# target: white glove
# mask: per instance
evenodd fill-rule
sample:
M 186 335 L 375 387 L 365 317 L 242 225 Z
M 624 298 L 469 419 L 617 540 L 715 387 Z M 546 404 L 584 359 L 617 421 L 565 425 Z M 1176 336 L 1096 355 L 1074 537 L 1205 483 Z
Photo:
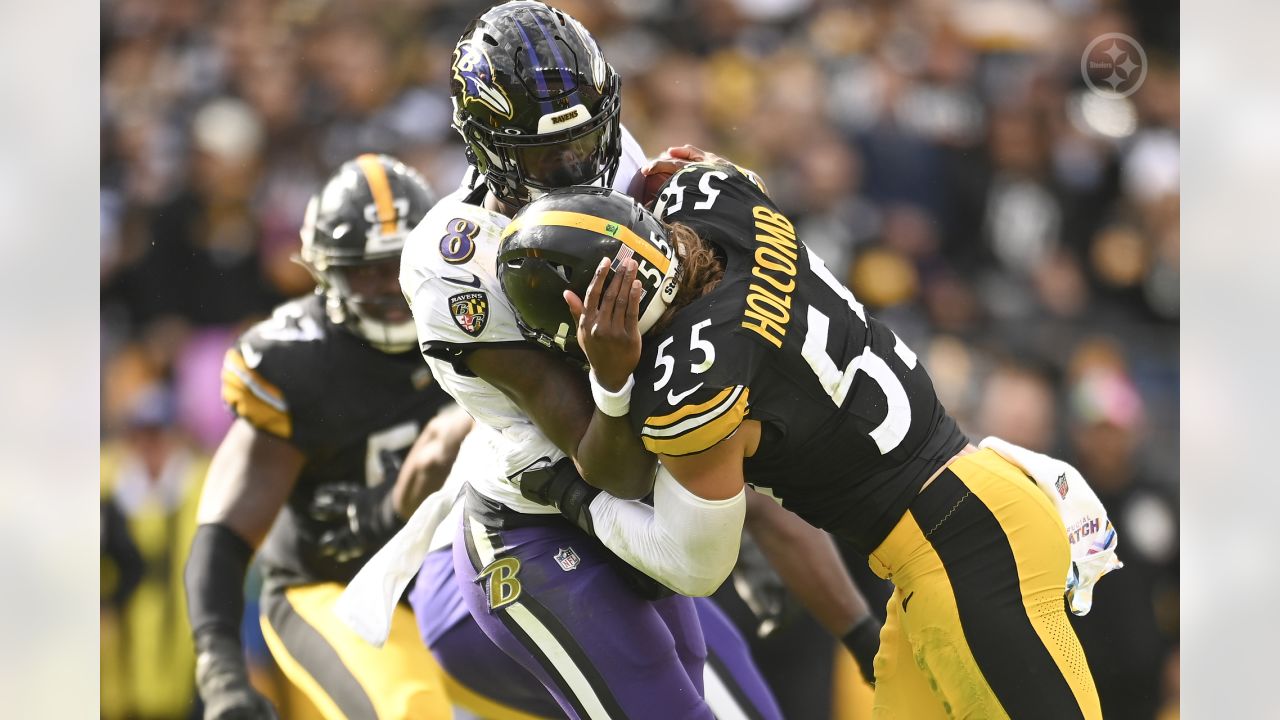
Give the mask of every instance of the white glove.
M 1051 501 L 1059 513 L 1067 530 L 1072 562 L 1066 582 L 1066 595 L 1072 614 L 1085 615 L 1091 610 L 1094 586 L 1103 575 L 1124 566 L 1115 553 L 1118 544 L 1118 537 L 1099 498 L 1077 470 L 1068 463 L 1018 446 L 993 436 L 983 439 L 978 447 L 991 449 L 1029 476 Z

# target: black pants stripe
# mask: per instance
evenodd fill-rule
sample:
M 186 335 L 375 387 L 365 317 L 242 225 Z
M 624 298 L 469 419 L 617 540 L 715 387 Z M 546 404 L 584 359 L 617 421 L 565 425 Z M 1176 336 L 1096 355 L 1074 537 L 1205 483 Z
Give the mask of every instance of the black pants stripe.
M 946 469 L 909 509 L 948 572 L 966 641 L 985 677 L 1011 719 L 1075 720 L 1083 717 L 1070 686 L 1030 621 L 1024 605 L 1014 553 L 1003 527 L 987 506 L 951 471 Z
M 876 661 L 875 717 L 885 720 L 933 720 L 946 717 L 1101 720 L 1097 690 L 1078 639 L 1070 623 L 1063 596 L 1071 559 L 1066 530 L 1052 502 L 1024 473 L 988 449 L 958 457 L 921 492 L 884 541 L 868 556 L 872 570 L 895 583 Z
M 728 691 L 742 714 L 751 720 L 764 720 L 759 710 L 744 690 L 737 682 L 732 672 L 716 654 L 709 647 L 706 661 Z
M 297 613 L 282 589 L 264 593 L 262 597 L 263 611 L 272 627 L 293 659 L 316 680 L 347 718 L 351 720 L 376 720 L 377 714 L 371 701 L 364 689 L 347 668 L 339 655 L 323 636 Z

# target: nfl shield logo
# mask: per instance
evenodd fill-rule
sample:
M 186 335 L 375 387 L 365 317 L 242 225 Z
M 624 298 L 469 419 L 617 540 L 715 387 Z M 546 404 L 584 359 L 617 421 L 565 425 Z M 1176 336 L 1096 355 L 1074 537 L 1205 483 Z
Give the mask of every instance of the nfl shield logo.
M 451 296 L 448 301 L 452 317 L 459 328 L 471 336 L 476 337 L 482 332 L 487 322 L 487 295 L 483 292 L 469 292 Z
M 1055 482 L 1055 486 L 1060 497 L 1065 500 L 1069 490 L 1067 479 L 1065 473 L 1061 473 Z
M 560 548 L 554 557 L 564 572 L 568 572 L 577 568 L 580 564 L 580 558 L 572 548 Z

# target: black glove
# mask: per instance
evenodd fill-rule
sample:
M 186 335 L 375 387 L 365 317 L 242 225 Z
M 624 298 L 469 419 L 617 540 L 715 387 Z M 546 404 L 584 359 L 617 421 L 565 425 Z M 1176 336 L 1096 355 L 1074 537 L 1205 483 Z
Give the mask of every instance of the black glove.
M 339 526 L 324 532 L 319 541 L 321 553 L 343 563 L 378 549 L 403 526 L 404 522 L 395 512 L 392 494 L 393 482 L 385 481 L 374 487 L 346 484 L 324 486 L 317 490 L 310 508 L 310 516 L 322 522 L 340 522 Z
M 236 640 L 213 633 L 208 633 L 197 638 L 196 680 L 199 693 L 204 703 L 204 720 L 279 720 L 279 716 L 269 701 L 256 691 L 249 682 L 241 647 Z
M 738 559 L 730 577 L 734 591 L 752 613 L 757 623 L 755 628 L 757 637 L 765 638 L 802 615 L 803 611 L 795 597 L 791 594 L 750 533 L 743 533 Z
M 840 639 L 854 657 L 863 677 L 870 685 L 875 686 L 874 665 L 874 660 L 879 648 L 879 640 L 882 624 L 874 615 L 868 614 Z
M 564 517 L 590 535 L 595 536 L 593 524 L 589 508 L 591 502 L 601 491 L 582 479 L 571 459 L 565 458 L 552 465 L 526 471 L 520 475 L 520 488 L 522 496 L 531 501 L 556 508 Z

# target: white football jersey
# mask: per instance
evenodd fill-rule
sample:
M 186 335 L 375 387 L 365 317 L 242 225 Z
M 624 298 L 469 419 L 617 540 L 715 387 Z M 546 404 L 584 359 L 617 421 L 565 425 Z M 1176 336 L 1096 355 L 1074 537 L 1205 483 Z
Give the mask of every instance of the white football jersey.
M 523 499 L 517 485 L 520 472 L 544 458 L 555 461 L 565 456 L 502 391 L 469 373 L 463 361 L 467 345 L 496 345 L 526 342 L 518 327 L 514 310 L 503 295 L 496 273 L 496 257 L 502 232 L 510 220 L 505 215 L 465 202 L 472 190 L 465 185 L 438 202 L 411 233 L 402 254 L 400 284 L 413 312 L 420 348 L 437 382 L 479 422 L 497 431 L 491 440 L 502 475 L 468 478 L 478 492 L 519 512 L 535 514 L 555 513 L 554 509 Z M 625 192 L 646 158 L 633 137 L 623 128 L 621 159 L 613 187 Z

